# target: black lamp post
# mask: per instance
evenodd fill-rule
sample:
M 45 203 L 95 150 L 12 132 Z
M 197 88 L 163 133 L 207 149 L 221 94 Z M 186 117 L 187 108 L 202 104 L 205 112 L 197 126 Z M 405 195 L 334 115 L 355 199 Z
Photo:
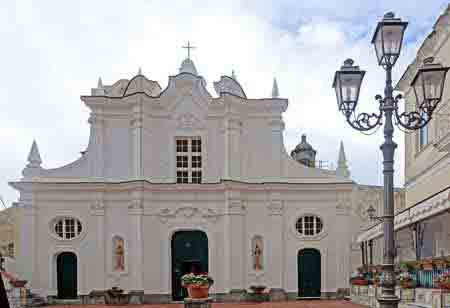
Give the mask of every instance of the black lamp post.
M 395 18 L 394 13 L 388 12 L 378 24 L 372 39 L 379 65 L 386 70 L 386 82 L 384 92 L 384 98 L 380 95 L 376 95 L 375 98 L 379 105 L 379 113 L 369 113 L 363 112 L 355 115 L 355 111 L 358 101 L 360 89 L 365 72 L 360 70 L 358 66 L 353 65 L 353 60 L 347 59 L 341 69 L 335 73 L 333 84 L 336 94 L 338 109 L 342 112 L 350 126 L 359 131 L 371 131 L 384 123 L 384 142 L 380 148 L 383 154 L 384 194 L 384 212 L 382 217 L 375 217 L 375 211 L 373 207 L 368 209 L 369 218 L 383 220 L 384 240 L 384 254 L 382 267 L 383 271 L 380 280 L 382 292 L 378 298 L 381 308 L 388 308 L 398 307 L 399 300 L 395 294 L 395 280 L 394 265 L 395 249 L 394 226 L 394 193 L 393 177 L 394 153 L 397 145 L 393 140 L 393 116 L 395 116 L 395 124 L 409 130 L 417 130 L 428 124 L 432 118 L 433 112 L 441 99 L 444 86 L 445 77 L 449 68 L 434 63 L 432 58 L 425 59 L 424 64 L 418 71 L 411 84 L 414 90 L 416 101 L 415 111 L 399 113 L 398 105 L 402 95 L 393 96 L 392 77 L 392 69 L 400 54 L 404 32 L 407 26 L 407 22 L 402 22 L 400 18 Z

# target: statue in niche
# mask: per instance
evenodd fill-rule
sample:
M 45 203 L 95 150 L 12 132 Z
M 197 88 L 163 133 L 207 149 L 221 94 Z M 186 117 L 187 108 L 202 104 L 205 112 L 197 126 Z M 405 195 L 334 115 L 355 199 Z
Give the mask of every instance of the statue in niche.
M 120 237 L 114 237 L 113 242 L 114 255 L 113 260 L 113 265 L 114 271 L 124 271 L 125 269 L 125 259 L 124 252 L 125 254 L 124 244 L 124 240 Z
M 253 240 L 252 246 L 253 262 L 253 268 L 254 270 L 259 271 L 263 270 L 263 242 L 261 237 L 259 236 L 255 236 Z

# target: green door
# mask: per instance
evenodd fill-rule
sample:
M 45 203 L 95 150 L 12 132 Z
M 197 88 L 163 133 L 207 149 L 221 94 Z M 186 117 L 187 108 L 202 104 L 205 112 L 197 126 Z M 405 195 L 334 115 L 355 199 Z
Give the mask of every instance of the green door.
M 298 252 L 298 278 L 299 288 L 298 292 L 300 297 L 321 297 L 321 256 L 319 251 L 315 249 L 303 249 Z
M 188 273 L 193 272 L 195 273 L 208 272 L 208 242 L 207 235 L 201 231 L 179 231 L 173 235 L 171 244 L 172 268 L 172 299 L 178 301 L 188 296 L 186 289 L 181 287 L 181 276 Z
M 77 258 L 75 254 L 70 252 L 64 252 L 59 254 L 57 258 L 57 278 L 58 298 L 65 299 L 77 298 Z

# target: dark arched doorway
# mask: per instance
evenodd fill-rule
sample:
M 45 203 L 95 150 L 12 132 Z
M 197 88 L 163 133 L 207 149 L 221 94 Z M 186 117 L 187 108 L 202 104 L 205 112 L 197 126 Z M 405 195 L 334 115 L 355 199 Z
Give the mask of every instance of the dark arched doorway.
M 181 287 L 181 276 L 187 273 L 193 272 L 195 273 L 208 272 L 208 239 L 206 234 L 201 231 L 178 231 L 172 236 L 171 247 L 171 254 L 172 258 L 171 262 L 172 266 L 172 296 L 173 300 L 181 300 L 187 296 L 186 289 Z
M 298 252 L 298 289 L 299 287 L 298 293 L 299 297 L 321 297 L 321 254 L 317 249 L 307 248 L 308 249 L 303 249 Z
M 63 252 L 57 256 L 57 280 L 58 298 L 65 299 L 77 298 L 77 258 L 75 254 L 71 252 Z

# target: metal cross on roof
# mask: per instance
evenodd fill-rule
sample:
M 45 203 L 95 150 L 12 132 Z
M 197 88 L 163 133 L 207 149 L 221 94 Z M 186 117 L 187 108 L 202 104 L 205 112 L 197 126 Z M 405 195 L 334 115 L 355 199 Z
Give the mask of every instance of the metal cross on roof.
M 187 58 L 190 59 L 190 49 L 194 49 L 197 47 L 193 46 L 192 45 L 191 47 L 190 42 L 190 41 L 187 42 L 187 46 L 182 46 L 182 48 L 186 48 L 188 50 L 188 54 Z

